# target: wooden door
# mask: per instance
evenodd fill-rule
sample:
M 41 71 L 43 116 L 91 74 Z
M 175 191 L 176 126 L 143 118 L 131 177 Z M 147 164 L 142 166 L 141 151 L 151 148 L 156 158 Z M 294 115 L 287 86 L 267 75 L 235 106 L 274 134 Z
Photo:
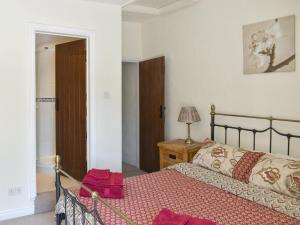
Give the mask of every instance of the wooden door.
M 87 143 L 86 138 L 87 131 L 86 122 L 86 117 L 87 113 L 86 108 L 86 44 L 86 40 L 80 40 L 57 45 L 56 46 L 56 96 L 57 100 L 56 109 L 56 153 L 61 156 L 61 165 L 64 170 L 76 179 L 81 180 L 85 174 L 87 169 L 86 154 Z
M 157 143 L 164 140 L 164 86 L 165 64 L 165 57 L 162 57 L 140 62 L 139 66 L 140 86 L 140 155 L 140 168 L 147 172 L 153 172 L 159 170 L 159 153 Z

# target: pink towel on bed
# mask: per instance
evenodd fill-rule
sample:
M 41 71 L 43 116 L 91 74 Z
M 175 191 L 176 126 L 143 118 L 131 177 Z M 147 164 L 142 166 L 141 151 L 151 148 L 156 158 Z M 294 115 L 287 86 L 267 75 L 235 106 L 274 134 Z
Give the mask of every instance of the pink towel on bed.
M 110 170 L 102 170 L 96 169 L 92 169 L 88 171 L 88 172 L 83 179 L 82 183 L 86 185 L 98 186 L 96 185 L 101 184 L 104 182 L 109 180 L 111 174 Z
M 180 215 L 175 213 L 168 209 L 162 209 L 159 214 L 158 214 L 154 220 L 152 225 L 213 225 L 217 224 L 215 222 L 204 219 L 193 218 L 193 217 L 186 215 Z
M 87 175 L 84 178 L 82 182 L 83 184 L 93 191 L 98 192 L 99 195 L 104 198 L 123 198 L 124 196 L 123 183 L 123 174 L 121 173 L 113 173 L 108 170 L 101 170 L 93 169 L 89 171 L 88 171 Z M 84 189 L 82 187 L 80 190 L 80 196 L 85 197 L 91 197 L 91 194 Z
M 96 169 L 92 169 L 88 171 L 87 175 L 92 178 L 101 179 L 109 179 L 111 173 L 109 169 L 104 170 Z

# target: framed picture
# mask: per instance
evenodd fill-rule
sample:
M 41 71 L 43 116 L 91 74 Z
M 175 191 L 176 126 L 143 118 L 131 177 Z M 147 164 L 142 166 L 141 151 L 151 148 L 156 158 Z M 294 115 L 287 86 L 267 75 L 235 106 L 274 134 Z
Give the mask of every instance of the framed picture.
M 262 22 L 247 25 L 243 26 L 243 38 L 244 60 L 244 74 L 251 74 L 275 72 L 286 72 L 295 71 L 295 16 L 293 15 Z

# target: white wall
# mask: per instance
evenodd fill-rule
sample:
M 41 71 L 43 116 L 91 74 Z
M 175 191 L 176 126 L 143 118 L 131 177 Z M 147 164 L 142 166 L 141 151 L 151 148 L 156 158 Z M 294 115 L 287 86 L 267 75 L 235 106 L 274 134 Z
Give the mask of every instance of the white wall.
M 1 103 L 0 114 L 0 163 L 0 219 L 32 213 L 33 209 L 33 201 L 30 190 L 32 179 L 31 163 L 32 141 L 32 136 L 29 131 L 32 127 L 31 114 L 32 110 L 32 103 L 36 99 L 29 99 L 35 84 L 30 82 L 32 77 L 31 70 L 31 36 L 29 26 L 30 22 L 91 30 L 95 32 L 95 81 L 91 85 L 94 91 L 95 110 L 91 112 L 95 118 L 92 125 L 95 143 L 91 146 L 95 150 L 96 154 L 92 161 L 93 165 L 102 168 L 110 168 L 116 171 L 121 171 L 121 65 L 121 11 L 119 7 L 99 4 L 90 1 L 72 0 L 29 0 L 25 1 L 19 0 L 1 2 L 0 13 L 0 25 L 2 29 L 0 39 L 0 99 Z M 21 187 L 21 194 L 16 196 L 8 196 L 8 189 L 13 187 Z M 104 98 L 104 92 L 109 93 L 108 98 Z
M 300 0 L 295 0 L 201 0 L 198 4 L 180 11 L 157 18 L 142 25 L 143 57 L 148 58 L 158 55 L 166 55 L 166 137 L 170 139 L 186 136 L 186 126 L 177 122 L 179 112 L 182 105 L 195 105 L 201 114 L 202 122 L 192 125 L 192 135 L 195 139 L 199 140 L 210 136 L 209 119 L 209 112 L 210 104 L 214 103 L 219 110 L 229 112 L 264 115 L 270 115 L 294 118 L 300 118 L 300 107 L 299 103 L 300 95 L 299 89 L 300 79 L 299 69 L 300 59 L 300 46 L 298 42 L 300 33 Z M 297 72 L 248 75 L 243 75 L 243 59 L 242 26 L 247 24 L 292 14 L 296 14 L 296 38 Z M 295 149 L 294 154 L 300 157 L 300 152 Z M 299 133 L 300 127 L 292 127 Z M 285 149 L 278 147 L 277 151 L 284 151 Z M 286 145 L 286 138 L 280 142 Z M 246 126 L 252 126 L 248 122 Z
M 122 55 L 123 61 L 133 61 L 140 60 L 142 57 L 142 42 L 141 25 L 140 23 L 130 22 L 122 22 Z
M 122 124 L 122 146 L 123 146 L 122 150 L 123 162 L 139 167 L 138 150 L 139 149 L 138 144 L 139 128 L 138 130 L 139 122 L 138 124 L 139 112 L 139 92 L 138 88 L 139 82 L 139 68 L 137 63 L 122 63 Z

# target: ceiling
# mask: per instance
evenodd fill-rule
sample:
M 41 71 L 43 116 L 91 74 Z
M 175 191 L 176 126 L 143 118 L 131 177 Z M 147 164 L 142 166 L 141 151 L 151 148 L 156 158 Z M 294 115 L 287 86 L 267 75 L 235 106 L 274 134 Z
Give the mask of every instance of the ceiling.
M 101 3 L 118 5 L 122 7 L 123 15 L 123 21 L 143 22 L 152 18 L 156 16 L 162 15 L 173 12 L 194 4 L 201 0 L 85 0 L 88 1 L 92 1 Z
M 139 0 L 137 1 L 132 3 L 132 4 L 141 6 L 154 8 L 156 9 L 160 9 L 164 7 L 174 3 L 178 1 L 179 0 Z
M 70 37 L 54 35 L 44 34 L 37 33 L 36 36 L 36 47 L 38 48 L 45 45 L 56 44 L 54 45 L 64 43 L 76 40 L 78 40 L 81 38 Z
M 121 6 L 125 4 L 131 0 L 85 0 L 88 1 L 93 1 L 101 3 L 110 4 L 119 5 Z
M 123 8 L 123 21 L 143 22 L 152 18 L 158 16 L 177 11 L 188 6 L 190 6 L 198 2 L 200 0 L 131 0 L 131 1 L 124 5 Z

